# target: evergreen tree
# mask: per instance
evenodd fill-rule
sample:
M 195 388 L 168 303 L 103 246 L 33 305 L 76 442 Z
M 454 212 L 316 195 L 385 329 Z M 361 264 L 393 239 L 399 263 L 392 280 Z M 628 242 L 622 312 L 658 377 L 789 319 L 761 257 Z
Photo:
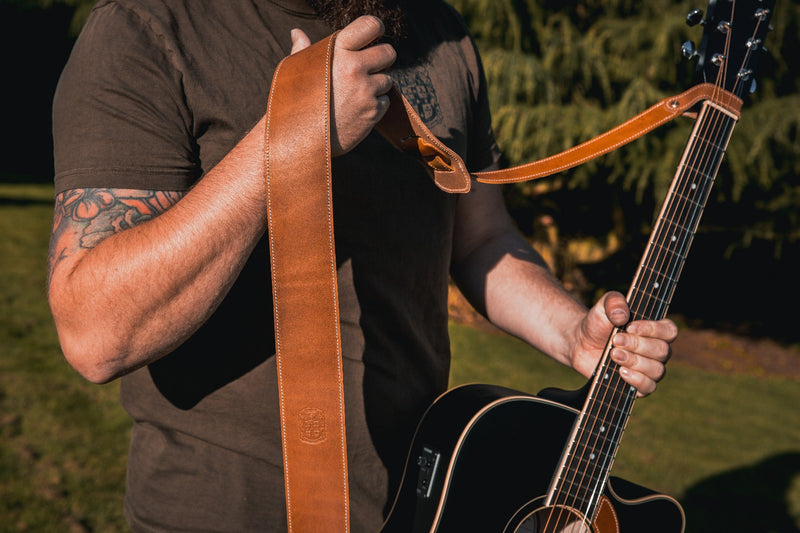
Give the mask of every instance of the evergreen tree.
M 684 59 L 679 48 L 686 40 L 700 41 L 702 29 L 685 24 L 690 9 L 707 7 L 683 1 L 579 0 L 450 0 L 465 18 L 482 53 L 498 141 L 510 164 L 526 163 L 561 151 L 608 130 L 665 97 L 682 92 L 693 84 L 695 64 Z M 602 158 L 543 181 L 510 186 L 506 192 L 519 225 L 548 256 L 559 275 L 566 276 L 574 263 L 592 263 L 624 250 L 630 239 L 639 244 L 651 225 L 674 174 L 692 124 L 690 120 L 681 118 Z M 773 252 L 780 255 L 800 241 L 800 222 L 796 216 L 800 199 L 800 142 L 797 137 L 800 114 L 799 77 L 794 52 L 798 45 L 799 4 L 778 0 L 766 44 L 769 51 L 760 58 L 757 93 L 747 97 L 740 125 L 736 128 L 711 201 L 716 207 L 704 216 L 700 232 L 723 231 L 732 246 L 747 246 L 757 240 L 770 242 Z

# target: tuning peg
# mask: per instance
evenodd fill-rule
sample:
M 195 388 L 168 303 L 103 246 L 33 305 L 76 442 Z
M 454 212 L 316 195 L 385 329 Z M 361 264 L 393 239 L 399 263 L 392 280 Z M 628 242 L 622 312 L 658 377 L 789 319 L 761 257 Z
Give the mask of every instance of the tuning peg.
M 692 26 L 692 27 L 698 24 L 704 24 L 703 17 L 703 11 L 699 9 L 695 9 L 687 14 L 686 21 L 687 25 Z
M 699 56 L 699 52 L 696 49 L 695 44 L 691 41 L 687 41 L 682 44 L 681 51 L 684 57 L 690 60 L 694 59 Z

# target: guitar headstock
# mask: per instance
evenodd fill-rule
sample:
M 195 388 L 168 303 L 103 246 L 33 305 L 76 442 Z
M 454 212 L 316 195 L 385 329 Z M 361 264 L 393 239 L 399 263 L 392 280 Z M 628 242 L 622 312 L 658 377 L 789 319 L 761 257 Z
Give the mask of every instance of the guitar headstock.
M 710 0 L 704 19 L 702 11 L 696 10 L 687 15 L 688 25 L 702 24 L 704 28 L 701 44 L 696 52 L 690 42 L 684 45 L 684 54 L 690 57 L 697 57 L 698 61 L 696 69 L 699 82 L 713 83 L 741 98 L 745 92 L 753 92 L 755 88 L 755 79 L 754 74 L 759 56 L 764 48 L 763 44 L 774 8 L 775 0 Z

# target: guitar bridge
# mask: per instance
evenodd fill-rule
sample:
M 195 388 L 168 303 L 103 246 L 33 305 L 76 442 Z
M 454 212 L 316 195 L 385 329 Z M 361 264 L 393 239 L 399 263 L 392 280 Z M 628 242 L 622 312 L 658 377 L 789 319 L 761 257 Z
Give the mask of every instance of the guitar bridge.
M 441 454 L 427 447 L 423 447 L 422 454 L 417 459 L 417 464 L 419 468 L 418 479 L 416 491 L 418 496 L 423 499 L 430 499 L 431 495 L 433 482 L 439 466 Z

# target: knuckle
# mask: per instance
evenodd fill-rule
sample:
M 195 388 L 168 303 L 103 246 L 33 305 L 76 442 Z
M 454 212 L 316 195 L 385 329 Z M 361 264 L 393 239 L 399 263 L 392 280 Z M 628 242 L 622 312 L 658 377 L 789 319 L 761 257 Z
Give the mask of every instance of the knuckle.
M 384 30 L 384 25 L 381 19 L 375 16 L 371 15 L 364 15 L 355 20 L 363 27 L 365 32 L 369 32 L 371 34 L 382 34 Z
M 383 43 L 375 47 L 379 49 L 383 59 L 390 62 L 394 62 L 397 57 L 397 52 L 395 48 L 390 44 L 386 43 Z

